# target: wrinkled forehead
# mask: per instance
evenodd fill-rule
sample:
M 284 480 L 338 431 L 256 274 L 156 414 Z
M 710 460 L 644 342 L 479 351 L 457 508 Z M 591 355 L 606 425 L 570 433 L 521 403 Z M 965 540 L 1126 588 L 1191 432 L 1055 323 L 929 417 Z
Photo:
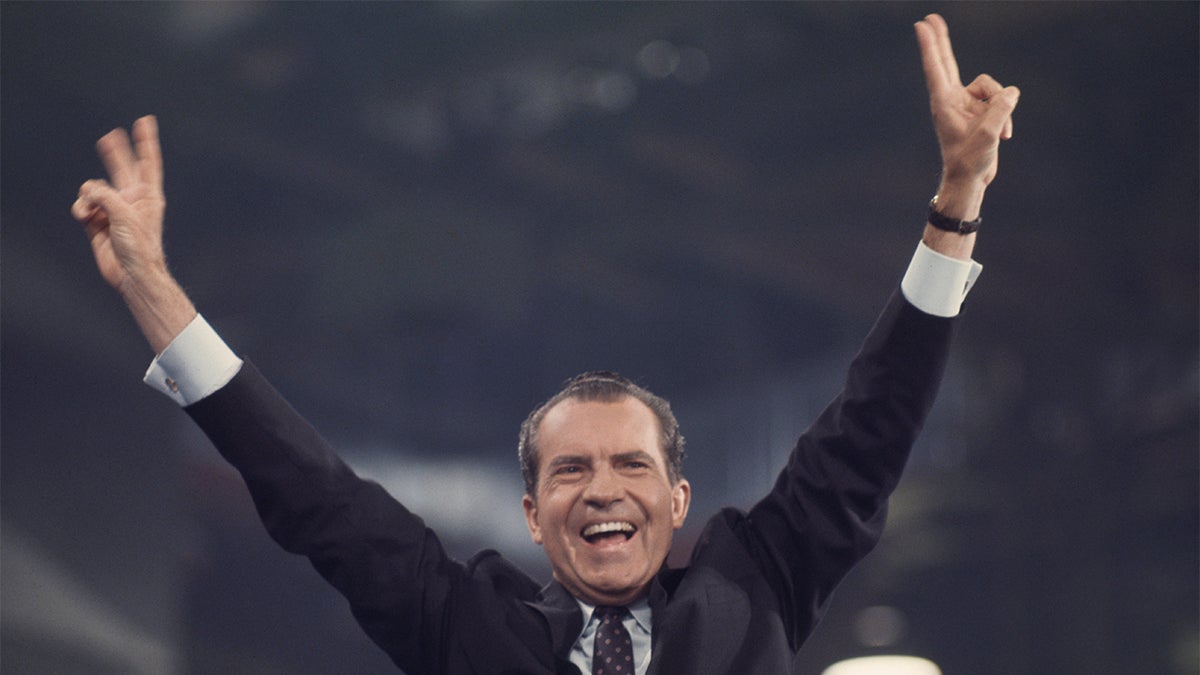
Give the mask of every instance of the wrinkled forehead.
M 643 450 L 651 453 L 665 467 L 665 453 L 662 444 L 662 430 L 657 416 L 650 407 L 633 396 L 623 394 L 602 399 L 592 398 L 567 397 L 548 408 L 536 428 L 538 450 L 542 466 L 553 455 L 584 450 L 601 450 L 613 452 L 627 452 L 633 450 Z

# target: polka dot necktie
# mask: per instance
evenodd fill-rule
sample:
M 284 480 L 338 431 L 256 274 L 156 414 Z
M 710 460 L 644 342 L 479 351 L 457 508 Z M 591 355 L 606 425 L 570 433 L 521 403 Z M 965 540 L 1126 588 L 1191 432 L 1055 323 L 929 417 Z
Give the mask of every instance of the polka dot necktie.
M 631 636 L 622 623 L 627 611 L 624 607 L 597 606 L 594 612 L 600 621 L 596 634 L 593 649 L 593 662 L 592 671 L 593 675 L 633 675 L 634 671 Z

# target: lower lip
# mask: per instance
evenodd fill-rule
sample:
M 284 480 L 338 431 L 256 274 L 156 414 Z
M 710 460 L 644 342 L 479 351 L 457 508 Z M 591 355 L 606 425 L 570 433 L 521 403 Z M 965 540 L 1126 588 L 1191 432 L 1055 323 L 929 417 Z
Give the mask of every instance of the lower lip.
M 636 533 L 628 538 L 621 536 L 604 537 L 595 542 L 591 542 L 586 539 L 582 540 L 590 547 L 602 549 L 616 548 L 631 542 Z

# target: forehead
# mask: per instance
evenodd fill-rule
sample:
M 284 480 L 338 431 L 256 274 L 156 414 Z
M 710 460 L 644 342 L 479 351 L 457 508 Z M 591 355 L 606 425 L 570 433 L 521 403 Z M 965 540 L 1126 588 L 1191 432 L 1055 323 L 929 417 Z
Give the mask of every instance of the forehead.
M 614 401 L 587 401 L 571 398 L 561 401 L 548 410 L 537 428 L 537 443 L 542 463 L 553 456 L 565 453 L 647 451 L 660 450 L 653 455 L 661 458 L 660 426 L 656 415 L 646 404 L 631 396 L 624 396 Z

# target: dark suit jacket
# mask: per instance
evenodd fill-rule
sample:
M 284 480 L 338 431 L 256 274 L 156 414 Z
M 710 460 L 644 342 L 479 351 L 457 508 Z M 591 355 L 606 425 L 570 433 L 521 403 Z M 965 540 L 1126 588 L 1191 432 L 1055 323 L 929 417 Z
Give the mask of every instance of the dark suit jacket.
M 652 673 L 784 673 L 790 671 L 797 650 L 815 626 L 835 585 L 877 542 L 885 519 L 886 499 L 896 485 L 911 446 L 931 406 L 944 366 L 954 321 L 928 316 L 907 303 L 897 290 L 853 362 L 844 389 L 800 439 L 770 493 L 748 512 L 725 508 L 709 521 L 686 569 L 663 569 L 652 584 Z M 248 362 L 226 387 L 186 409 L 225 456 L 242 474 L 268 532 L 284 549 L 308 556 L 318 571 L 348 599 L 353 613 L 368 635 L 409 673 L 576 673 L 566 657 L 582 629 L 582 615 L 572 597 L 557 582 L 543 587 L 493 551 L 483 551 L 464 564 L 448 558 L 434 532 L 375 483 L 358 478 Z

